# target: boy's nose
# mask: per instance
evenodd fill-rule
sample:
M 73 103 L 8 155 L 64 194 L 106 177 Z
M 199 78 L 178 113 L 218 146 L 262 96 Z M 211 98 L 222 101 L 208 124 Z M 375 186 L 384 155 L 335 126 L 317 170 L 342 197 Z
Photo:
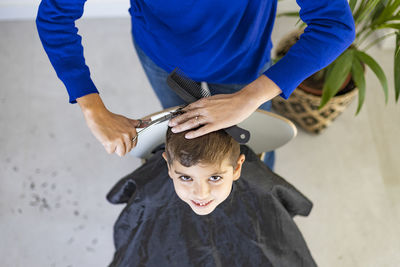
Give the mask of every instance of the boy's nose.
M 207 196 L 208 197 L 210 192 L 210 188 L 208 184 L 204 182 L 203 182 L 195 185 L 194 191 L 194 195 L 199 199 L 197 200 L 207 200 Z

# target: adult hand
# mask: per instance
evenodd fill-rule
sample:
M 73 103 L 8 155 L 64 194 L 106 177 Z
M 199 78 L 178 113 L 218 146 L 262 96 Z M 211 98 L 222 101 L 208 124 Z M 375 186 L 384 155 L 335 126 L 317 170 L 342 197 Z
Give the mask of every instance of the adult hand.
M 198 137 L 214 131 L 232 126 L 241 122 L 251 115 L 260 105 L 281 93 L 280 88 L 271 80 L 266 75 L 262 75 L 257 79 L 249 84 L 241 90 L 232 94 L 221 94 L 201 99 L 191 104 L 184 108 L 185 113 L 177 117 L 170 120 L 169 125 L 174 133 L 180 132 L 195 128 L 199 129 L 187 133 L 185 137 L 189 139 Z M 202 127 L 198 128 L 201 124 Z
M 123 156 L 136 146 L 137 140 L 133 143 L 132 139 L 137 135 L 136 128 L 139 124 L 139 120 L 135 120 L 127 118 L 121 115 L 115 114 L 111 112 L 105 107 L 98 94 L 90 94 L 76 100 L 81 107 L 87 124 L 89 128 L 98 141 L 103 145 L 106 151 L 110 154 L 115 153 L 121 157 Z

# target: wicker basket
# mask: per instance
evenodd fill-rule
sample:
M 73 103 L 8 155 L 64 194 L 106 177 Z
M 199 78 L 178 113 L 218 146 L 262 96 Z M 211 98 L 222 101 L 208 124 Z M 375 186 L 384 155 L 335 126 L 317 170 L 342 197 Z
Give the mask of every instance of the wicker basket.
M 291 95 L 288 100 L 286 100 L 280 97 L 275 97 L 272 101 L 273 110 L 298 124 L 299 126 L 308 132 L 318 134 L 332 123 L 354 99 L 357 95 L 358 90 L 355 89 L 345 94 L 333 97 L 321 110 L 317 110 L 321 100 L 321 96 L 315 96 L 296 88 Z

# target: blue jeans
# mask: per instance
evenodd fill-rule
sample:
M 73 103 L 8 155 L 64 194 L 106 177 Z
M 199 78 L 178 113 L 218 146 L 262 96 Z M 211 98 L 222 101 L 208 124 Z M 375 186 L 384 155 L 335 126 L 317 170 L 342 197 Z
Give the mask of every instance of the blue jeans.
M 170 74 L 164 70 L 154 63 L 143 51 L 136 43 L 133 38 L 133 42 L 138 56 L 140 61 L 149 81 L 161 104 L 164 109 L 171 107 L 186 104 L 166 83 L 167 77 Z M 208 86 L 212 95 L 219 94 L 228 94 L 233 93 L 240 90 L 248 84 L 218 84 L 208 83 Z M 271 151 L 266 153 L 264 159 L 264 163 L 272 170 L 273 170 L 275 159 L 275 151 Z M 269 101 L 260 106 L 259 108 L 267 111 L 271 111 L 271 102 Z M 267 62 L 259 74 L 265 72 L 272 64 L 271 60 L 270 62 Z

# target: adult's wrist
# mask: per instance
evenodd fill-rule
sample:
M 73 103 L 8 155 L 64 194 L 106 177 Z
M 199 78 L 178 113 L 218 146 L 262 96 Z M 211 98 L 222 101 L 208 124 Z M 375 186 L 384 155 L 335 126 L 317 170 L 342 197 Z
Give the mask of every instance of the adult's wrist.
M 275 97 L 276 96 L 282 93 L 281 89 L 270 79 L 265 75 L 263 74 L 258 78 L 243 89 L 241 93 L 243 93 L 250 101 L 254 102 L 254 105 L 258 107 L 259 106 Z
M 98 93 L 93 93 L 77 98 L 76 100 L 85 116 L 92 116 L 93 114 L 97 114 L 100 112 L 105 111 L 107 110 L 101 98 Z

